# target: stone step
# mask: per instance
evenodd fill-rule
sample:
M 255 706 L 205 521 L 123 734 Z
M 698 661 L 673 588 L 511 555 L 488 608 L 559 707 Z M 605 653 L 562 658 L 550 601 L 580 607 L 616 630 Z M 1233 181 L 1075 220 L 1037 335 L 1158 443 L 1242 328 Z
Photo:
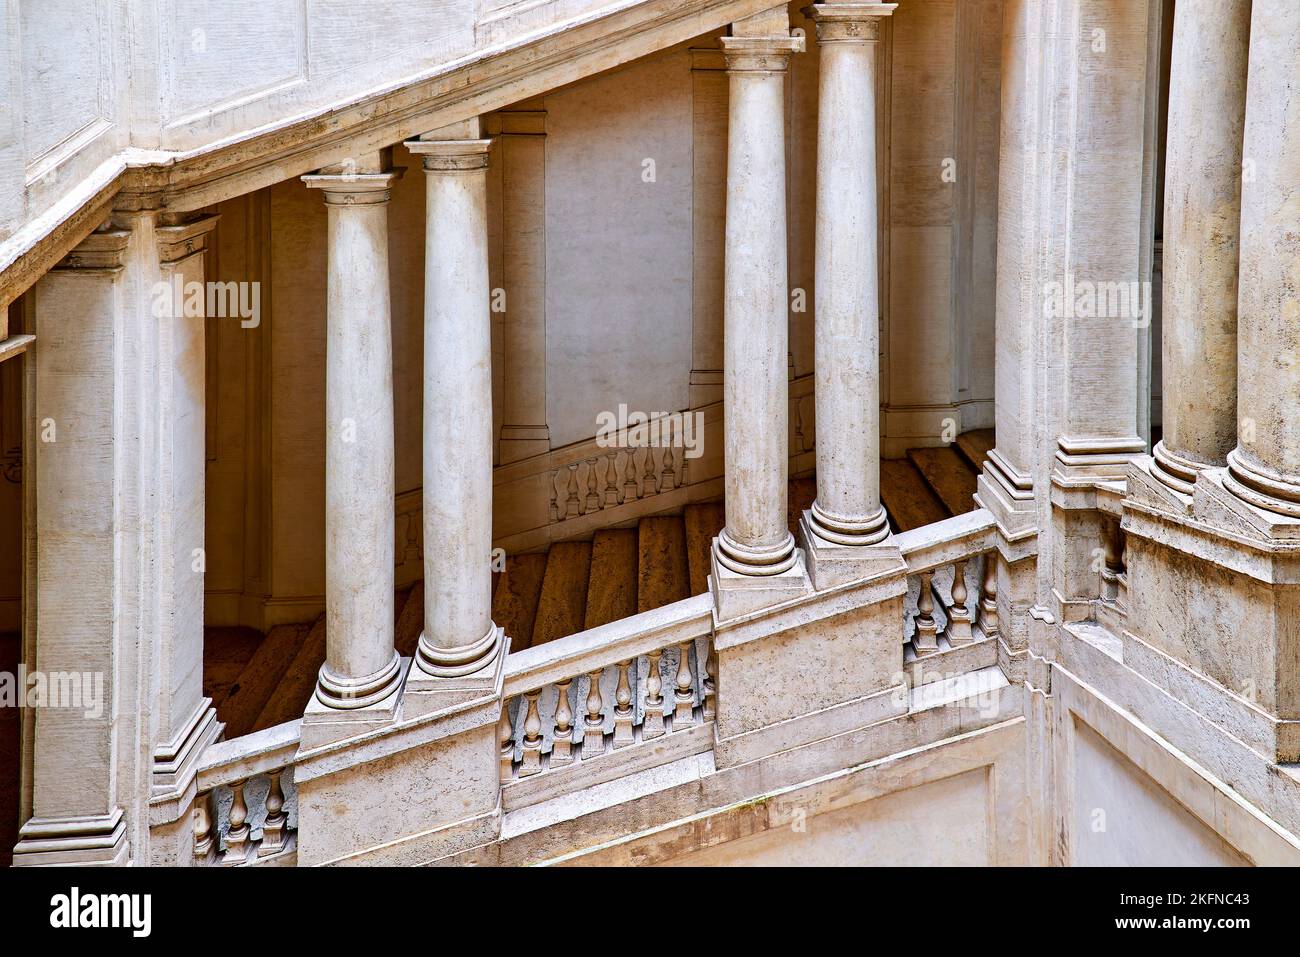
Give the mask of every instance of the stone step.
M 960 453 L 951 447 L 914 448 L 908 451 L 908 459 L 915 465 L 951 516 L 961 514 L 975 509 L 972 497 L 976 489 L 977 473 Z
M 395 628 L 394 641 L 398 654 L 403 657 L 413 657 L 416 652 L 418 641 L 423 629 L 424 607 L 424 582 L 420 579 L 406 593 L 404 601 L 399 599 L 399 611 Z
M 254 628 L 238 626 L 206 628 L 204 635 L 204 655 L 203 694 L 215 703 L 223 702 L 264 639 L 263 634 Z
M 322 613 L 313 625 L 285 671 L 274 694 L 270 697 L 258 715 L 250 731 L 262 730 L 301 717 L 315 689 L 318 674 L 326 656 L 326 634 L 325 617 Z
M 222 700 L 215 699 L 219 719 L 226 724 L 225 737 L 229 739 L 240 736 L 254 730 L 258 717 L 276 692 L 282 679 L 294 661 L 313 629 L 311 623 L 296 623 L 275 626 L 265 636 Z
M 982 469 L 989 452 L 995 445 L 995 429 L 979 429 L 963 433 L 957 437 L 956 444 L 958 450 L 964 458 L 974 469 L 978 474 Z
M 506 557 L 505 567 L 493 597 L 493 620 L 511 640 L 511 648 L 516 651 L 529 647 L 547 562 L 547 553 L 528 553 Z
M 707 577 L 710 573 L 712 541 L 725 525 L 725 506 L 720 502 L 689 504 L 684 511 L 690 591 L 692 596 L 705 593 L 708 589 Z
M 600 530 L 593 537 L 589 579 L 587 591 L 584 627 L 588 629 L 633 615 L 637 612 L 638 536 L 635 528 Z
M 592 555 L 592 543 L 583 541 L 553 543 L 547 555 L 546 568 L 532 634 L 531 647 L 581 631 L 584 627 L 586 598 Z
M 642 519 L 638 526 L 638 570 L 637 611 L 644 612 L 689 597 L 689 580 L 685 525 L 682 516 L 656 516 Z
M 881 460 L 880 467 L 882 500 L 897 532 L 908 531 L 949 517 L 942 503 L 931 489 L 915 465 L 907 459 Z

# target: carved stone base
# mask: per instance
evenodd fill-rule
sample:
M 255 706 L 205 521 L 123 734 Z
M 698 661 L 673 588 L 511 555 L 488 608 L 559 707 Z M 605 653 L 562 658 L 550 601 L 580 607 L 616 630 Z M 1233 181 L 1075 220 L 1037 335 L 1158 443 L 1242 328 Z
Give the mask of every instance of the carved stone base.
M 745 575 L 729 569 L 717 560 L 718 544 L 715 538 L 711 556 L 710 590 L 714 598 L 717 620 L 725 621 L 751 614 L 809 593 L 813 587 L 806 570 L 802 550 L 796 548 L 794 566 L 778 575 Z
M 820 591 L 857 581 L 863 580 L 904 567 L 903 559 L 891 532 L 880 542 L 867 545 L 847 546 L 828 541 L 817 535 L 810 511 L 804 511 L 799 524 L 799 539 L 804 551 L 808 573 L 814 589 Z
M 20 830 L 20 840 L 14 849 L 13 866 L 121 866 L 128 863 L 129 851 L 124 818 L 121 809 L 115 809 L 111 814 L 100 816 L 53 818 L 31 818 Z

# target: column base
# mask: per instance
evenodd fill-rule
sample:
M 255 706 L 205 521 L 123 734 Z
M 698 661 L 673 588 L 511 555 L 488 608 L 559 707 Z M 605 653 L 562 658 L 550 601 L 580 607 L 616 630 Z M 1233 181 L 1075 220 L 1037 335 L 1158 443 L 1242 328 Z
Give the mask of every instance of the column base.
M 796 562 L 796 549 L 793 535 L 787 532 L 785 538 L 778 545 L 763 547 L 752 547 L 739 544 L 725 527 L 714 540 L 714 562 L 742 576 L 759 577 L 778 576 L 790 570 Z
M 851 519 L 835 515 L 822 508 L 816 500 L 803 516 L 809 521 L 818 538 L 826 542 L 847 546 L 864 546 L 874 544 L 885 539 L 890 533 L 887 515 L 883 507 L 878 507 L 876 513 L 865 519 Z
M 1153 461 L 1149 472 L 1153 478 L 1172 489 L 1185 495 L 1191 495 L 1198 471 L 1208 466 L 1172 452 L 1162 440 L 1153 447 L 1151 456 Z
M 115 809 L 109 814 L 80 817 L 32 818 L 20 828 L 20 839 L 13 852 L 13 866 L 122 866 L 129 863 L 129 850 L 124 817 L 121 809 Z
M 714 600 L 716 618 L 721 622 L 756 612 L 808 594 L 812 591 L 812 585 L 806 570 L 802 550 L 793 547 L 793 537 L 791 537 L 791 563 L 784 571 L 774 574 L 747 574 L 737 571 L 722 561 L 721 535 L 713 541 L 711 564 L 710 587 Z
M 501 628 L 493 623 L 484 638 L 464 648 L 447 651 L 432 648 L 421 634 L 417 656 L 408 674 L 402 700 L 402 718 L 406 720 L 447 710 L 499 693 L 509 642 Z M 468 649 L 481 649 L 475 659 L 465 664 L 446 666 L 428 660 L 428 655 L 435 654 L 455 659 L 468 654 Z
M 338 710 L 364 709 L 382 701 L 395 693 L 400 684 L 401 672 L 401 661 L 395 650 L 390 661 L 383 668 L 374 674 L 359 678 L 344 677 L 329 669 L 328 664 L 322 665 L 319 672 L 314 700 L 331 709 Z
M 820 591 L 871 578 L 883 573 L 896 571 L 905 564 L 886 520 L 883 538 L 854 545 L 848 545 L 823 538 L 813 508 L 804 512 L 799 525 L 800 540 L 805 556 L 806 566 L 814 589 Z
M 1227 454 L 1227 469 L 1223 476 L 1223 484 L 1226 489 L 1242 500 L 1258 508 L 1284 516 L 1300 519 L 1300 488 L 1283 479 L 1280 475 L 1264 471 L 1248 463 L 1238 447 Z
M 397 658 L 397 670 L 395 678 L 385 696 L 358 707 L 338 708 L 324 702 L 317 693 L 308 703 L 302 719 L 300 748 L 307 750 L 357 737 L 390 725 L 397 719 L 399 705 L 402 700 L 401 690 L 410 665 L 410 659 Z

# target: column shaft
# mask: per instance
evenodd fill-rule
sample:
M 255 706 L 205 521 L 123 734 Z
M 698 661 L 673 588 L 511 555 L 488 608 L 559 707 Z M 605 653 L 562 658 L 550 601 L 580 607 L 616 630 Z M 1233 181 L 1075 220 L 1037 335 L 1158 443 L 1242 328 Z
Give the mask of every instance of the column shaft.
M 1175 15 L 1170 87 L 1164 235 L 1163 332 L 1163 439 L 1154 447 L 1154 476 L 1174 489 L 1189 494 L 1198 469 L 1222 464 L 1236 439 L 1238 252 L 1243 138 L 1251 0 L 1180 0 Z
M 789 54 L 803 47 L 801 38 L 726 37 L 722 40 L 730 80 L 725 259 L 724 370 L 726 526 L 717 539 L 717 558 L 722 565 L 740 574 L 771 575 L 789 570 L 796 561 L 794 541 L 787 525 L 788 423 L 788 311 L 785 152 L 785 73 Z
M 427 195 L 425 286 L 423 497 L 425 588 L 425 621 L 417 662 L 426 675 L 456 677 L 481 670 L 496 656 L 501 634 L 491 620 L 492 486 L 491 356 L 486 206 L 486 173 L 490 139 L 408 142 L 410 150 L 424 155 Z
M 316 698 L 329 707 L 352 709 L 374 704 L 397 689 L 400 662 L 394 649 L 394 459 L 392 361 L 386 208 L 394 173 L 348 173 L 303 177 L 307 184 L 324 190 L 328 213 L 328 249 L 326 413 L 326 661 L 320 671 Z
M 881 17 L 891 14 L 896 4 L 821 4 L 813 7 L 821 52 L 818 116 L 815 330 L 817 445 L 817 496 L 812 508 L 813 531 L 821 538 L 843 545 L 871 544 L 887 537 L 889 530 L 879 491 L 879 318 L 876 151 L 875 130 L 876 54 Z

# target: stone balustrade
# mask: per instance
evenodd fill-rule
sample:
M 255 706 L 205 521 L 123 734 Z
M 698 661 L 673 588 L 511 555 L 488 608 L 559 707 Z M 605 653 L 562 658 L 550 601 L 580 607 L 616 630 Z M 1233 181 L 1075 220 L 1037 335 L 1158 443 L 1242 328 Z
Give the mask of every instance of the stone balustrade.
M 707 730 L 716 716 L 716 663 L 711 644 L 711 599 L 704 594 L 513 654 L 508 657 L 498 735 L 503 803 L 519 805 L 520 795 L 538 790 L 518 786 L 536 775 L 539 779 L 581 768 L 580 783 L 627 773 L 630 759 L 639 769 L 709 748 L 713 735 Z
M 996 527 L 987 511 L 981 509 L 897 536 L 907 565 L 908 593 L 904 604 L 903 627 L 906 662 L 911 662 L 983 642 L 998 635 Z
M 194 865 L 249 866 L 262 862 L 287 863 L 296 849 L 297 793 L 293 783 L 293 761 L 300 742 L 301 719 L 209 746 L 198 771 L 197 792 L 192 808 Z

